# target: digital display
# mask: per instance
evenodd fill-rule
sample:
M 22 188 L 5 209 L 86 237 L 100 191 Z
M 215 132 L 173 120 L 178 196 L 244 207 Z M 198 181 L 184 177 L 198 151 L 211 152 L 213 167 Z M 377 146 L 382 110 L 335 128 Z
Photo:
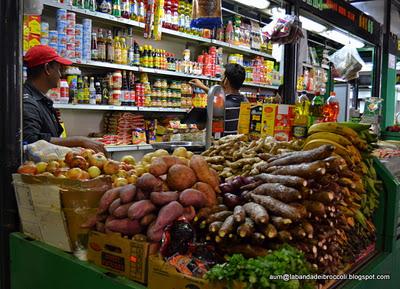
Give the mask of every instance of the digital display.
M 125 262 L 123 257 L 117 256 L 109 253 L 103 252 L 102 251 L 101 260 L 103 266 L 104 266 L 115 270 L 124 272 L 125 270 Z

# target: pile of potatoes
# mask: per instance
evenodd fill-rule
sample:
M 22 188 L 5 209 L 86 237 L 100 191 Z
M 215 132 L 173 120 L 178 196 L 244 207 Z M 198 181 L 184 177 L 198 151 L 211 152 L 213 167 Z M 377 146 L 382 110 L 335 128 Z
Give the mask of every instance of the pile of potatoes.
M 143 173 L 138 179 L 136 185 L 132 184 L 111 189 L 104 194 L 100 201 L 96 218 L 92 225 L 100 232 L 115 232 L 130 236 L 142 233 L 147 235 L 149 241 L 156 242 L 161 240 L 165 227 L 183 215 L 188 221 L 192 221 L 198 209 L 215 206 L 218 202 L 217 196 L 220 192 L 218 175 L 214 170 L 210 169 L 204 157 L 198 155 L 194 155 L 181 148 L 176 150 L 172 156 L 167 155 L 153 156 L 150 164 L 146 164 L 148 159 L 142 161 L 149 171 Z M 189 156 L 190 160 L 183 156 Z

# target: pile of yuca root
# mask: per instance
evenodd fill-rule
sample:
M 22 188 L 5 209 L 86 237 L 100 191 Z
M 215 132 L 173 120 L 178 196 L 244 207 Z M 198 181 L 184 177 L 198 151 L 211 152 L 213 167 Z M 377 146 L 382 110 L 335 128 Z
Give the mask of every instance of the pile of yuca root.
M 205 238 L 217 242 L 222 250 L 227 250 L 231 253 L 240 252 L 250 256 L 266 254 L 265 248 L 275 248 L 282 243 L 290 243 L 306 253 L 306 257 L 320 273 L 336 273 L 350 260 L 354 260 L 363 248 L 360 238 L 351 235 L 360 232 L 356 228 L 361 225 L 365 245 L 370 243 L 374 232 L 374 226 L 360 211 L 360 203 L 365 192 L 360 183 L 360 176 L 351 170 L 344 159 L 335 153 L 335 146 L 327 144 L 308 151 L 287 152 L 275 156 L 271 155 L 255 167 L 261 174 L 249 178 L 237 177 L 220 186 L 223 193 L 224 204 L 200 210 L 194 220 L 198 227 L 204 232 Z
M 88 227 L 94 227 L 101 232 L 116 232 L 128 236 L 132 236 L 142 233 L 146 234 L 149 241 L 157 243 L 161 240 L 165 227 L 183 215 L 189 221 L 193 220 L 198 209 L 213 206 L 217 204 L 216 192 L 219 192 L 219 180 L 216 172 L 210 169 L 202 156 L 194 155 L 188 160 L 173 156 L 165 156 L 153 158 L 149 171 L 138 178 L 136 185 L 130 185 L 114 188 L 106 192 L 101 199 L 97 214 L 89 223 Z
M 248 176 L 257 174 L 256 166 L 265 159 L 272 155 L 293 151 L 301 150 L 301 142 L 297 141 L 285 142 L 280 142 L 270 137 L 262 138 L 258 140 L 249 141 L 247 136 L 242 134 L 243 135 L 237 135 L 227 136 L 215 141 L 211 147 L 206 151 L 202 153 L 212 169 L 217 171 L 220 177 L 224 179 L 228 179 L 237 176 Z

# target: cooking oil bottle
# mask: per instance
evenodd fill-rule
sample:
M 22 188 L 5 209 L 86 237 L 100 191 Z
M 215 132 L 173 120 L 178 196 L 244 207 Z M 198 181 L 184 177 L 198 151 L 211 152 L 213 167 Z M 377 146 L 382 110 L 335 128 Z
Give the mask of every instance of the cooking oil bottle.
M 324 117 L 323 122 L 337 122 L 338 114 L 339 116 L 340 107 L 339 102 L 334 91 L 333 90 L 330 94 L 330 96 L 327 100 L 326 103 L 323 108 L 323 115 Z
M 305 138 L 307 135 L 307 130 L 309 122 L 310 110 L 310 101 L 305 91 L 303 91 L 297 99 L 295 105 L 295 113 L 294 126 L 293 133 L 294 137 L 299 138 Z

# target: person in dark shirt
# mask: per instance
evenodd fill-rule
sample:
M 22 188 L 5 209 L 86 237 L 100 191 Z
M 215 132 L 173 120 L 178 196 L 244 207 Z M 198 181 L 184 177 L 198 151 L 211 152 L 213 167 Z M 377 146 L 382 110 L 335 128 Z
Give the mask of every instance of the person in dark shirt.
M 223 87 L 225 94 L 225 110 L 224 131 L 224 135 L 228 135 L 237 134 L 238 121 L 239 121 L 240 106 L 241 102 L 247 102 L 247 100 L 239 91 L 242 86 L 245 79 L 245 69 L 241 65 L 237 64 L 227 64 L 225 67 L 225 71 L 221 82 L 221 86 Z M 197 79 L 193 79 L 189 83 L 203 90 L 207 93 L 209 91 L 209 87 L 205 86 L 201 81 Z
M 23 138 L 26 143 L 32 143 L 39 140 L 43 140 L 57 145 L 69 147 L 79 147 L 90 148 L 97 152 L 105 152 L 104 145 L 101 143 L 93 141 L 85 137 L 75 137 L 59 138 L 63 131 L 57 116 L 56 111 L 53 106 L 53 101 L 45 95 L 51 89 L 57 87 L 61 77 L 63 66 L 73 64 L 70 61 L 59 56 L 53 48 L 43 45 L 39 45 L 28 50 L 24 58 L 24 62 L 27 68 L 27 80 L 24 85 L 23 92 Z

